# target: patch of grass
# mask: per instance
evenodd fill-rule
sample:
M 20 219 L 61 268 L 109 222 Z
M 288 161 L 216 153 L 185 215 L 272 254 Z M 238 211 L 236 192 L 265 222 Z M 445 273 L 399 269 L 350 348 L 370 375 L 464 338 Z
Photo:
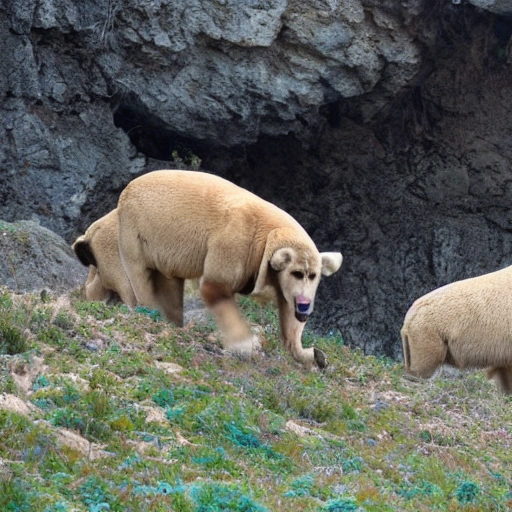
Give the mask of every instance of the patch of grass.
M 349 498 L 342 498 L 338 499 L 329 500 L 322 509 L 330 512 L 356 512 L 366 510 L 363 508 L 359 507 L 355 499 Z
M 119 306 L 111 305 L 98 301 L 83 301 L 79 300 L 75 302 L 75 309 L 78 314 L 83 317 L 87 317 L 88 315 L 97 320 L 103 320 L 111 318 L 115 315 L 115 313 Z
M 4 479 L 0 479 L 0 509 L 7 511 L 13 510 L 26 511 L 30 511 L 30 494 L 26 484 L 21 480 L 12 477 Z
M 139 306 L 135 308 L 135 312 L 138 313 L 149 316 L 152 320 L 157 321 L 158 321 L 162 320 L 162 316 L 159 310 L 152 310 L 148 308 Z
M 13 355 L 22 353 L 27 351 L 29 347 L 29 342 L 25 331 L 26 305 L 22 304 L 20 308 L 15 308 L 12 299 L 7 292 L 0 292 L 0 354 Z
M 6 315 L 0 315 L 0 354 L 14 355 L 17 354 L 22 353 L 28 350 L 28 341 L 26 336 L 18 326 L 13 324 L 10 318 Z
M 195 486 L 191 489 L 191 494 L 198 511 L 211 512 L 222 512 L 226 511 L 241 512 L 266 512 L 270 510 L 255 502 L 251 496 L 236 486 L 217 483 L 208 483 Z
M 121 506 L 117 499 L 110 491 L 110 489 L 107 483 L 101 479 L 95 476 L 91 476 L 84 481 L 78 488 L 77 490 L 79 497 L 83 504 L 87 506 L 90 511 L 92 510 L 96 511 L 105 510 L 119 509 Z
M 116 510 L 179 511 L 382 511 L 483 510 L 504 511 L 512 508 L 512 456 L 504 447 L 512 443 L 512 399 L 501 396 L 479 371 L 458 378 L 441 378 L 427 383 L 404 380 L 402 366 L 386 358 L 369 357 L 344 345 L 338 332 L 322 338 L 306 329 L 305 344 L 318 346 L 328 355 L 330 366 L 323 372 L 305 370 L 285 354 L 280 342 L 276 308 L 243 298 L 239 302 L 249 321 L 260 326 L 265 350 L 247 362 L 222 353 L 214 325 L 195 325 L 176 329 L 152 314 L 130 312 L 125 306 L 84 302 L 77 293 L 66 299 L 44 295 L 16 295 L 2 289 L 0 293 L 0 316 L 28 342 L 18 355 L 0 354 L 0 390 L 34 406 L 30 413 L 0 410 L 0 510 L 26 510 L 32 512 Z M 59 435 L 65 427 L 92 444 L 86 454 L 77 446 L 65 444 Z

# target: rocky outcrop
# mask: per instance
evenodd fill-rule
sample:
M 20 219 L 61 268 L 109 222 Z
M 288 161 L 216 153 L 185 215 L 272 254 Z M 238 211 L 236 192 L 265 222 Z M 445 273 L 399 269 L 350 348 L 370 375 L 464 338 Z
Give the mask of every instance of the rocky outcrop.
M 340 274 L 321 285 L 314 322 L 317 328 L 340 331 L 347 343 L 399 358 L 398 330 L 410 300 L 436 286 L 508 264 L 510 243 L 510 115 L 510 38 L 512 31 L 507 2 L 467 2 L 375 0 L 317 0 L 305 3 L 294 0 L 253 0 L 241 3 L 228 0 L 0 0 L 0 219 L 36 219 L 69 241 L 114 206 L 121 189 L 134 177 L 150 169 L 198 166 L 229 178 L 287 209 L 305 225 L 321 249 L 341 250 L 346 258 Z
M 238 147 L 254 144 L 262 135 L 274 136 L 292 133 L 304 143 L 311 143 L 324 119 L 319 110 L 342 99 L 366 96 L 361 112 L 366 119 L 372 118 L 417 74 L 421 64 L 419 44 L 404 27 L 403 16 L 412 17 L 418 9 L 410 8 L 397 16 L 388 7 L 367 9 L 361 1 L 318 1 L 312 6 L 286 0 L 263 0 L 244 3 L 173 0 L 83 0 L 11 1 L 0 9 L 0 46 L 3 56 L 0 77 L 1 116 L 0 159 L 7 172 L 0 185 L 0 218 L 11 220 L 36 214 L 45 225 L 67 237 L 110 208 L 115 203 L 115 195 L 132 176 L 143 172 L 147 157 L 170 161 L 175 152 L 185 159 L 192 153 L 205 158 L 213 148 Z M 142 154 L 135 152 L 131 139 Z
M 468 0 L 471 4 L 479 8 L 498 14 L 502 16 L 512 16 L 512 2 L 509 0 Z M 461 0 L 452 0 L 453 3 L 459 5 L 461 2 Z
M 67 292 L 84 283 L 88 270 L 80 264 L 69 246 L 63 238 L 33 221 L 20 221 L 13 223 L 0 221 L 0 285 L 4 285 L 17 292 L 32 291 L 40 291 Z

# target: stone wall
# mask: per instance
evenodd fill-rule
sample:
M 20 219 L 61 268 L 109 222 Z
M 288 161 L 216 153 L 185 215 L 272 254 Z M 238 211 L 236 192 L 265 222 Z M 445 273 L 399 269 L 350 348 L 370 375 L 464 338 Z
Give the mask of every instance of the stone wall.
M 371 352 L 400 357 L 399 329 L 406 310 L 414 298 L 444 283 L 511 264 L 510 165 L 512 159 L 510 38 L 512 31 L 507 2 L 460 2 L 421 0 L 403 3 L 396 0 L 318 0 L 306 3 L 293 0 L 253 0 L 241 3 L 228 0 L 0 0 L 0 217 L 6 221 L 32 218 L 70 241 L 115 205 L 120 191 L 134 177 L 150 169 L 198 166 L 224 176 L 285 208 L 302 222 L 322 250 L 341 250 L 346 258 L 339 274 L 322 282 L 312 325 L 324 331 L 339 330 L 346 342 Z

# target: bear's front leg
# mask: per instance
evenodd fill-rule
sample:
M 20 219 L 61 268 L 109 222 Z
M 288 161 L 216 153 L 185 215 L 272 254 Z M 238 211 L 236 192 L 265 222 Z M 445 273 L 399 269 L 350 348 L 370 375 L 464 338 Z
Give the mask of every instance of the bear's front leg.
M 296 318 L 295 309 L 292 305 L 288 304 L 281 294 L 278 301 L 281 337 L 285 348 L 292 356 L 297 361 L 308 367 L 315 365 L 322 370 L 328 366 L 327 358 L 324 352 L 315 347 L 304 349 L 302 345 L 302 334 L 305 326 L 305 322 L 301 322 Z
M 222 335 L 224 348 L 230 352 L 247 358 L 251 356 L 255 342 L 254 336 L 251 332 L 249 326 L 242 316 L 237 305 L 232 293 L 226 285 L 211 282 L 201 279 L 200 288 L 201 295 L 205 303 L 212 313 L 220 330 Z

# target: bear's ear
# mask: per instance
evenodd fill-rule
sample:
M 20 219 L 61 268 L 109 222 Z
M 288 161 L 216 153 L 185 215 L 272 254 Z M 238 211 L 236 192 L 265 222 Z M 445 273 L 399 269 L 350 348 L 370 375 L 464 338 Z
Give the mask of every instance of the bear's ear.
M 85 240 L 83 236 L 81 236 L 73 243 L 72 248 L 78 258 L 82 264 L 86 266 L 93 265 L 97 267 L 96 259 L 94 255 L 90 246 L 89 242 Z
M 329 276 L 338 271 L 341 266 L 343 258 L 341 253 L 337 252 L 325 252 L 321 253 L 320 252 L 322 268 L 321 272 L 323 276 Z
M 277 271 L 281 271 L 285 269 L 289 264 L 292 260 L 295 254 L 294 249 L 290 248 L 282 248 L 275 251 L 270 260 L 270 264 L 273 269 Z

